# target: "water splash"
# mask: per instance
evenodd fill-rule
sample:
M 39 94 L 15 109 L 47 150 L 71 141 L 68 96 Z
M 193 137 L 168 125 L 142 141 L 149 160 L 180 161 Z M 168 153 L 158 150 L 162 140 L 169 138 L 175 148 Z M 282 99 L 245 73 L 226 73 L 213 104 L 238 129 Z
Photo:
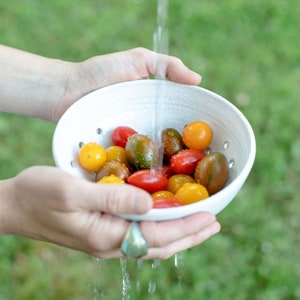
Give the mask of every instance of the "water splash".
M 151 294 L 155 293 L 156 291 L 156 281 L 152 280 L 150 280 L 148 284 L 148 293 Z
M 184 252 L 178 252 L 180 253 L 176 253 L 174 257 L 174 264 L 176 268 L 180 268 L 184 266 Z
M 120 258 L 121 269 L 122 273 L 122 300 L 128 300 L 130 299 L 130 295 L 129 292 L 131 288 L 130 277 L 129 273 L 127 269 L 127 259 L 123 258 Z

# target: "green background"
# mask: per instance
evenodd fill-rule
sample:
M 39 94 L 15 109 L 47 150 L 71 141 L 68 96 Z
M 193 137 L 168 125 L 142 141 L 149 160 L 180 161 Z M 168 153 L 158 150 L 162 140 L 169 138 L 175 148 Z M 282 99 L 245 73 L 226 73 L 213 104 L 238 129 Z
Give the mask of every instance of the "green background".
M 243 112 L 253 126 L 257 140 L 257 157 L 252 172 L 242 190 L 228 208 L 217 216 L 223 227 L 220 233 L 203 244 L 178 255 L 166 261 L 126 261 L 131 287 L 124 299 L 168 299 L 255 300 L 300 299 L 300 264 L 299 260 L 300 238 L 300 179 L 300 106 L 299 102 L 300 80 L 300 7 L 297 0 L 205 0 L 169 0 L 169 16 L 170 54 L 180 57 L 190 68 L 202 74 L 203 80 L 201 85 L 227 98 Z M 109 53 L 141 46 L 153 49 L 152 35 L 156 28 L 157 2 L 152 0 L 54 0 L 50 1 L 26 0 L 0 1 L 0 43 L 50 57 L 73 61 L 80 61 L 95 55 Z M 120 260 L 97 260 L 82 253 L 41 242 L 32 241 L 19 237 L 5 236 L 0 238 L 0 300 L 13 299 L 122 299 L 122 271 Z M 0 113 L 0 175 L 2 179 L 12 177 L 24 168 L 36 164 L 53 164 L 51 149 L 52 136 L 55 125 L 41 120 Z

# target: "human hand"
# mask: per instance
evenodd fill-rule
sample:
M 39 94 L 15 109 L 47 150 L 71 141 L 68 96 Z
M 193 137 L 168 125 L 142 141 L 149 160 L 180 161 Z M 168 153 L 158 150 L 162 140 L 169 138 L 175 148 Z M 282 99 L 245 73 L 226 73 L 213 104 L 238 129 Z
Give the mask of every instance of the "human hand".
M 99 56 L 96 56 L 79 63 L 73 63 L 68 65 L 69 70 L 67 79 L 66 90 L 62 98 L 54 108 L 51 119 L 56 122 L 69 106 L 86 94 L 98 88 L 120 82 L 146 78 L 157 75 L 161 77 L 165 77 L 172 81 L 185 84 L 198 85 L 201 80 L 201 76 L 187 68 L 179 58 L 175 57 L 156 53 L 144 48 L 137 48 L 126 51 Z
M 144 48 L 137 48 L 121 52 L 93 57 L 82 62 L 70 62 L 48 58 L 0 45 L 0 105 L 1 111 L 18 114 L 36 117 L 56 122 L 66 110 L 71 105 L 83 96 L 96 89 L 118 82 L 141 79 L 156 75 L 162 76 L 179 83 L 196 85 L 200 83 L 201 76 L 187 68 L 179 58 L 174 57 L 153 52 Z
M 17 234 L 33 239 L 46 241 L 81 251 L 97 257 L 106 258 L 122 257 L 120 248 L 130 222 L 116 216 L 118 214 L 143 214 L 150 210 L 152 206 L 151 196 L 147 192 L 129 185 L 114 185 L 113 190 L 109 184 L 97 184 L 74 177 L 57 168 L 51 167 L 32 167 L 23 171 L 14 178 L 0 182 L 0 192 L 4 191 L 0 198 L 0 234 Z M 213 215 L 202 212 L 182 219 L 160 222 L 140 222 L 140 228 L 148 244 L 148 254 L 142 259 L 165 259 L 178 252 L 199 244 L 220 230 L 220 226 Z

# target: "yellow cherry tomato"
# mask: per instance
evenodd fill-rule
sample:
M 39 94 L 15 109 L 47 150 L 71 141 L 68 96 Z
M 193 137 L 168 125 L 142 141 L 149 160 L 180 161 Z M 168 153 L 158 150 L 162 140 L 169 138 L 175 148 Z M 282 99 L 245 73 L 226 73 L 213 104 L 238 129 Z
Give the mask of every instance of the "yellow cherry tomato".
M 195 183 L 186 183 L 176 192 L 175 197 L 177 199 L 183 204 L 189 204 L 200 201 L 209 197 L 207 190 L 203 185 Z
M 164 198 L 173 198 L 174 196 L 175 195 L 171 192 L 166 190 L 160 190 L 162 191 L 158 191 L 156 192 L 151 195 L 153 199 Z
M 107 161 L 118 161 L 127 165 L 127 159 L 126 152 L 125 148 L 118 146 L 111 146 L 107 148 L 106 147 Z
M 180 187 L 184 185 L 182 184 L 189 183 L 194 183 L 195 181 L 192 176 L 184 174 L 175 174 L 170 177 L 168 181 L 167 190 L 175 194 Z
M 79 163 L 81 167 L 88 171 L 97 171 L 105 162 L 107 157 L 106 152 L 103 146 L 95 142 L 90 142 L 88 143 L 83 145 L 80 149 L 78 153 L 78 157 Z
M 211 127 L 205 122 L 203 121 L 195 121 L 190 123 L 183 129 L 182 138 L 184 143 L 188 148 L 192 149 L 203 150 L 207 149 L 210 145 L 212 140 L 213 134 Z
M 121 179 L 115 175 L 111 174 L 113 175 L 105 176 L 98 181 L 96 182 L 99 184 L 103 183 L 116 184 L 125 184 L 125 181 Z

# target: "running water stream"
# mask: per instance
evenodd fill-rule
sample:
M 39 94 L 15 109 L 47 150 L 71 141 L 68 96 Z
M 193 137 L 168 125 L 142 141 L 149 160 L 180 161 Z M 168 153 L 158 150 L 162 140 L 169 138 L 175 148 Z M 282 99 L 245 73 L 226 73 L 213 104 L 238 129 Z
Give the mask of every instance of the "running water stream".
M 153 294 L 160 291 L 158 288 L 159 284 L 156 280 L 158 273 L 163 266 L 163 262 L 155 258 L 152 262 L 140 260 L 129 260 L 125 258 L 121 258 L 120 263 L 122 279 L 122 300 L 130 300 L 131 289 L 135 288 L 137 293 L 140 293 L 143 285 L 139 278 L 139 273 L 150 267 L 152 278 L 149 279 L 146 287 L 148 293 Z M 168 54 L 169 50 L 169 36 L 167 23 L 168 21 L 168 0 L 158 0 L 157 5 L 157 23 L 156 29 L 153 35 L 153 50 L 157 53 Z M 160 150 L 160 157 L 159 164 L 153 168 L 160 168 L 162 165 L 163 155 L 163 151 L 161 143 L 162 119 L 162 115 L 161 113 L 164 109 L 164 83 L 155 90 L 155 106 L 151 120 L 152 135 L 151 137 Z M 154 63 L 155 79 L 160 79 L 163 83 L 166 78 L 167 67 L 164 62 L 157 58 Z M 178 284 L 181 287 L 180 269 L 184 266 L 184 252 L 174 254 L 174 266 L 176 269 Z M 130 271 L 133 267 L 136 273 L 136 279 L 134 283 L 130 277 Z M 94 289 L 94 300 L 98 299 L 99 293 L 99 289 Z M 100 287 L 101 290 L 104 287 Z M 105 299 L 102 296 L 101 299 Z

